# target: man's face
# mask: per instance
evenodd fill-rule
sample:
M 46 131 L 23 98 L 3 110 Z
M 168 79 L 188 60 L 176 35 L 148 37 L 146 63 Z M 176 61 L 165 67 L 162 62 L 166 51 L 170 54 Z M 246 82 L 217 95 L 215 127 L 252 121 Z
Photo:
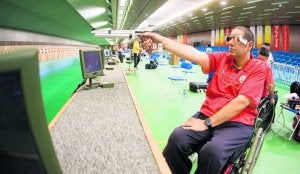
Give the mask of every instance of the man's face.
M 269 51 L 270 49 L 271 48 L 267 45 L 265 45 L 265 49 L 266 47 Z
M 252 45 L 251 43 L 247 41 L 248 40 L 244 38 L 244 34 L 243 31 L 236 29 L 234 29 L 229 36 L 227 36 L 226 40 L 228 44 L 229 48 L 229 54 L 233 57 L 237 57 L 242 56 L 250 52 Z

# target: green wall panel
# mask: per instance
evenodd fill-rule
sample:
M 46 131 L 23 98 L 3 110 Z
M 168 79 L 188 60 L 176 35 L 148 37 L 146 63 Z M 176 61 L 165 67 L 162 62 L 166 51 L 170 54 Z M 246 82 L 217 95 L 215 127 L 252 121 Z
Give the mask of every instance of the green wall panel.
M 79 57 L 71 57 L 67 58 L 59 59 L 40 63 L 40 72 L 42 91 L 44 105 L 48 124 L 53 120 L 56 115 L 60 110 L 66 103 L 70 98 L 73 92 L 77 87 L 80 82 L 81 84 L 82 78 Z

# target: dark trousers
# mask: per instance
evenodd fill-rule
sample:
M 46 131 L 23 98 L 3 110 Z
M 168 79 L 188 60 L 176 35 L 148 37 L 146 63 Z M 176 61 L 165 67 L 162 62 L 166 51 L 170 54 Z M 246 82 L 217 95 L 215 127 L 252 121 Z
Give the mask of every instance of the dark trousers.
M 168 141 L 167 145 L 164 150 L 163 154 L 173 174 L 189 174 L 192 166 L 192 163 L 188 157 L 193 153 L 196 152 L 198 153 L 198 166 L 195 173 L 200 174 L 217 174 L 221 173 L 227 162 L 234 152 L 238 147 L 245 146 L 250 140 L 252 136 L 253 132 L 253 126 L 248 126 L 241 123 L 235 122 L 227 122 L 215 127 L 211 130 L 202 131 L 198 131 L 186 130 L 180 127 L 175 128 L 171 134 Z M 192 117 L 195 117 L 204 120 L 206 116 L 198 112 Z
M 136 68 L 140 61 L 140 57 L 138 53 L 134 53 L 134 67 Z
M 123 63 L 123 56 L 121 52 L 118 52 L 118 57 L 121 63 Z

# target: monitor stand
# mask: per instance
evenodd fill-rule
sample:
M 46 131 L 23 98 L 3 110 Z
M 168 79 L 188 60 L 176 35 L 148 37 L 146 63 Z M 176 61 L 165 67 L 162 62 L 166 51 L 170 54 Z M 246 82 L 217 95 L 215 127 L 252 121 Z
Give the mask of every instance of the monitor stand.
M 93 78 L 88 78 L 88 84 L 85 85 L 85 89 L 87 90 L 96 88 L 100 87 L 100 83 L 93 83 L 93 79 L 92 81 Z

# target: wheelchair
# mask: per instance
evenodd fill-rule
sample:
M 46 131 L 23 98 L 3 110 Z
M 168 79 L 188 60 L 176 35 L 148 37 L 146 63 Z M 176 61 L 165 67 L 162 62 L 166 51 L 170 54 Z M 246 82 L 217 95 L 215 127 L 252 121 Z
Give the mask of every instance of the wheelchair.
M 255 127 L 256 130 L 261 127 L 265 133 L 270 130 L 271 126 L 274 121 L 275 113 L 275 109 L 277 100 L 275 96 L 275 101 L 276 101 L 274 105 L 272 105 L 271 101 L 270 103 L 270 99 L 271 98 L 267 97 L 261 100 L 258 107 L 258 116 L 256 120 Z
M 266 97 L 268 98 L 263 98 L 260 102 L 258 108 L 258 116 L 256 119 L 254 128 L 254 132 L 251 140 L 247 145 L 236 150 L 234 154 L 232 155 L 227 164 L 228 164 L 225 168 L 223 174 L 251 174 L 255 164 L 258 158 L 259 153 L 263 144 L 264 136 L 271 127 L 272 123 L 274 121 L 276 101 L 273 106 L 270 101 L 270 98 Z M 278 97 L 276 93 L 275 98 L 275 102 L 276 100 L 277 102 Z
M 250 141 L 246 145 L 239 148 L 235 150 L 234 154 L 230 157 L 227 163 L 221 173 L 224 174 L 251 174 L 259 155 L 262 145 L 263 145 L 264 137 L 268 130 L 270 130 L 271 126 L 273 123 L 275 115 L 275 108 L 278 98 L 277 93 L 275 93 L 275 104 L 273 105 L 268 97 L 261 100 L 258 106 L 258 115 L 255 121 L 254 132 Z M 189 157 L 192 162 L 196 160 L 197 156 L 193 157 L 194 153 Z

